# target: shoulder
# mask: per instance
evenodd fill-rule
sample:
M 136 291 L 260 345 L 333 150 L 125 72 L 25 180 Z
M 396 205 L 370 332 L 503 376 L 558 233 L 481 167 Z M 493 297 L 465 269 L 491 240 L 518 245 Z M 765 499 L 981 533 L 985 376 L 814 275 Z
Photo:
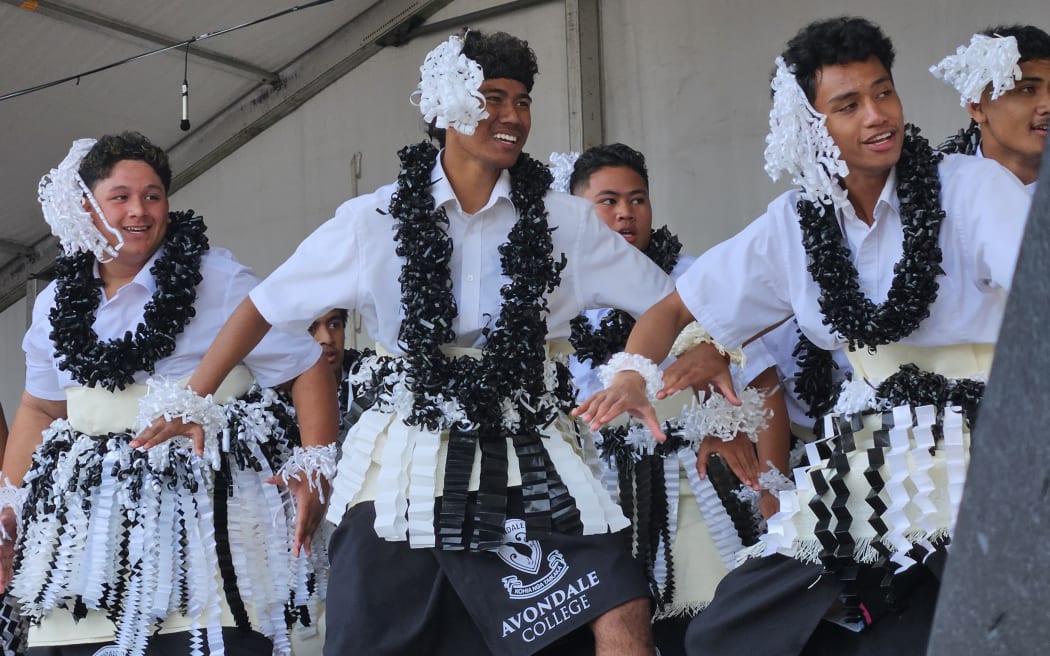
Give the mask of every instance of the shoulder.
M 370 193 L 360 195 L 346 200 L 338 207 L 332 220 L 346 221 L 346 222 L 363 219 L 368 219 L 378 216 L 382 216 L 380 212 L 387 212 L 392 196 L 397 189 L 397 183 L 391 183 L 382 186 Z
M 1031 197 L 1019 179 L 996 161 L 986 158 L 957 154 L 949 154 L 944 156 L 938 170 L 941 183 L 942 207 L 950 214 L 980 214 L 986 211 L 1010 211 L 1012 207 L 1018 211 L 1025 211 L 1030 203 Z

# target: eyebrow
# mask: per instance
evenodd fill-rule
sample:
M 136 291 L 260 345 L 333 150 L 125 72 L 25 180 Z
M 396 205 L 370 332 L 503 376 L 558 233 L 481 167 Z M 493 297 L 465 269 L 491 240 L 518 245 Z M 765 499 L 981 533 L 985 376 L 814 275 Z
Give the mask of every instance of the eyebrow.
M 840 94 L 829 99 L 828 102 L 830 104 L 842 101 L 859 95 L 860 91 L 850 91 Z M 892 78 L 888 76 L 883 76 L 873 82 L 872 83 L 869 88 L 874 88 L 887 82 L 892 83 Z
M 506 97 L 510 95 L 506 90 L 498 87 L 488 87 L 482 86 L 479 90 L 483 95 L 494 94 L 502 97 Z M 532 100 L 531 95 L 527 93 L 522 93 L 515 96 L 515 100 L 525 99 Z
M 648 194 L 647 190 L 643 188 L 639 188 L 621 192 L 623 193 L 613 190 L 604 190 L 600 191 L 595 194 L 596 196 L 609 195 L 617 196 L 622 195 L 631 196 L 629 195 L 644 194 Z
M 130 190 L 130 186 L 122 184 L 107 188 L 107 192 L 120 191 L 125 191 Z M 151 183 L 145 186 L 146 189 L 163 189 L 163 185 Z
M 1031 82 L 1040 82 L 1044 81 L 1044 78 L 1037 76 L 1024 76 L 1016 81 L 1021 82 L 1027 81 Z

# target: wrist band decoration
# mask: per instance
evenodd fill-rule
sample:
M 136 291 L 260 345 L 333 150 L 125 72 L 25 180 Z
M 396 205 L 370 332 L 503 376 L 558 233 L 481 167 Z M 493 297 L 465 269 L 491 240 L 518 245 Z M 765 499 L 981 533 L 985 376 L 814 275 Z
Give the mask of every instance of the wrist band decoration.
M 969 102 L 978 103 L 981 99 L 984 89 L 992 84 L 991 99 L 995 99 L 1014 87 L 1016 79 L 1020 79 L 1023 75 L 1019 66 L 1020 55 L 1016 39 L 1012 36 L 1002 37 L 991 37 L 981 34 L 974 34 L 968 46 L 959 46 L 955 54 L 946 57 L 928 70 L 935 76 L 953 86 L 960 93 L 960 104 L 965 107 Z
M 162 417 L 169 421 L 176 418 L 186 423 L 195 423 L 201 426 L 204 432 L 204 459 L 213 469 L 218 470 L 220 466 L 218 437 L 226 425 L 226 417 L 223 408 L 215 403 L 211 395 L 201 397 L 191 389 L 182 387 L 177 382 L 159 377 L 151 377 L 146 381 L 148 393 L 140 399 L 137 421 L 140 433 L 152 424 L 155 419 Z
M 771 83 L 774 94 L 769 119 L 770 131 L 766 139 L 765 170 L 775 182 L 782 172 L 791 174 L 793 183 L 802 187 L 801 196 L 821 208 L 833 204 L 836 208 L 848 205 L 847 193 L 837 178 L 845 178 L 849 172 L 847 164 L 840 158 L 841 152 L 826 128 L 826 116 L 816 111 L 799 85 L 793 72 L 780 55 L 776 60 L 776 73 Z
M 640 374 L 645 381 L 647 397 L 651 401 L 655 399 L 657 394 L 663 387 L 663 377 L 657 364 L 642 355 L 621 352 L 613 355 L 608 363 L 599 367 L 599 376 L 604 388 L 608 388 L 616 374 L 622 371 L 634 371 Z
M 16 535 L 9 535 L 4 525 L 0 521 L 0 538 L 4 541 L 14 541 L 17 536 L 18 527 L 21 525 L 22 510 L 28 494 L 28 489 L 23 487 L 17 487 L 11 484 L 10 480 L 0 472 L 0 512 L 5 508 L 9 507 L 13 510 L 16 520 L 15 527 Z
M 278 475 L 286 480 L 292 479 L 306 484 L 311 493 L 315 488 L 319 491 L 321 504 L 326 504 L 325 491 L 321 480 L 322 476 L 329 483 L 334 480 L 336 473 L 336 459 L 339 446 L 335 443 L 324 445 L 316 445 L 304 447 L 295 447 L 292 454 L 281 468 Z
M 737 395 L 742 402 L 740 406 L 733 406 L 723 395 L 712 389 L 707 399 L 683 410 L 680 420 L 683 430 L 690 434 L 716 437 L 726 442 L 731 441 L 740 433 L 744 433 L 753 443 L 757 442 L 759 432 L 766 427 L 770 413 L 764 406 L 766 394 L 757 388 L 747 387 Z
M 484 80 L 484 71 L 478 63 L 462 54 L 462 40 L 457 36 L 451 36 L 447 41 L 440 44 L 428 53 L 420 70 L 421 78 L 417 89 L 410 98 L 411 102 L 419 107 L 426 123 L 434 122 L 438 129 L 452 128 L 464 135 L 473 135 L 478 123 L 489 116 L 485 108 L 487 102 L 479 90 Z
M 711 343 L 721 355 L 728 357 L 730 362 L 740 368 L 746 365 L 746 356 L 741 348 L 728 350 L 716 341 L 712 337 L 699 323 L 694 321 L 685 327 L 675 340 L 670 352 L 671 356 L 678 357 L 704 343 Z
M 774 465 L 772 461 L 767 460 L 766 463 L 769 467 L 769 469 L 760 473 L 758 479 L 758 483 L 761 489 L 776 493 L 782 491 L 789 491 L 797 489 L 794 482 L 786 476 Z
M 65 255 L 70 256 L 80 252 L 92 252 L 101 263 L 116 257 L 124 242 L 121 233 L 109 224 L 95 198 L 79 174 L 80 163 L 97 141 L 93 139 L 80 139 L 74 141 L 67 155 L 58 166 L 42 177 L 38 185 L 38 198 L 44 217 L 52 232 L 59 240 Z M 106 230 L 116 237 L 117 244 L 110 246 L 107 239 L 93 223 L 91 213 L 84 208 L 85 200 L 91 205 Z
M 550 164 L 549 167 L 554 178 L 550 186 L 551 189 L 558 192 L 571 193 L 570 186 L 570 182 L 576 161 L 580 157 L 580 153 L 575 151 L 565 152 L 567 153 L 551 152 L 549 159 Z

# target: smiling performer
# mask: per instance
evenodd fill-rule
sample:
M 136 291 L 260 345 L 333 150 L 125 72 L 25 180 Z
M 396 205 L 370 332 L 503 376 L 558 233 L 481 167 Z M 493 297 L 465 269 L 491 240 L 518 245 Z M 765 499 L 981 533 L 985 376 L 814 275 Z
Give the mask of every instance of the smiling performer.
M 402 148 L 399 181 L 342 204 L 236 311 L 190 383 L 204 391 L 270 326 L 297 333 L 330 307 L 356 309 L 376 343 L 377 355 L 363 359 L 352 381 L 356 397 L 375 400 L 345 437 L 329 518 L 340 524 L 332 539 L 326 655 L 354 654 L 365 644 L 370 654 L 532 654 L 578 627 L 592 629 L 599 654 L 652 654 L 647 585 L 617 532 L 629 524 L 585 462 L 583 453 L 594 446 L 567 414 L 574 401 L 566 363 L 570 320 L 589 307 L 620 307 L 636 316 L 674 287 L 662 270 L 597 220 L 588 202 L 549 191 L 550 171 L 521 151 L 530 132 L 535 55 L 525 42 L 507 34 L 470 31 L 441 44 L 426 56 L 415 100 L 443 149 L 426 142 Z
M 947 57 L 930 70 L 934 75 L 955 87 L 971 117 L 971 124 L 937 148 L 944 152 L 955 152 L 993 159 L 1009 169 L 1034 194 L 1050 121 L 1050 34 L 1031 25 L 995 26 L 973 36 L 968 46 L 960 46 L 956 54 Z
M 323 518 L 316 476 L 333 474 L 335 422 L 305 410 L 317 393 L 334 394 L 331 372 L 318 358 L 318 347 L 306 336 L 273 335 L 260 344 L 225 381 L 215 396 L 223 405 L 198 397 L 180 383 L 191 374 L 223 323 L 258 280 L 225 249 L 209 248 L 203 220 L 191 211 L 169 212 L 167 192 L 172 175 L 165 152 L 136 132 L 75 141 L 65 160 L 42 179 L 38 192 L 44 216 L 65 251 L 56 264 L 56 279 L 36 298 L 32 324 L 25 337 L 26 384 L 4 457 L 4 475 L 23 497 L 4 509 L 4 526 L 18 533 L 19 549 L 12 582 L 12 541 L 4 541 L 2 582 L 28 619 L 41 623 L 29 632 L 30 655 L 71 656 L 98 654 L 290 654 L 288 623 L 325 591 L 324 540 L 314 543 L 313 558 L 296 558 L 302 544 L 309 552 L 314 530 Z M 201 459 L 185 437 L 148 450 L 134 448 L 134 433 L 161 413 L 203 423 L 207 434 Z M 291 408 L 269 387 L 292 380 L 292 395 L 304 416 L 301 447 Z M 310 478 L 293 500 L 267 480 L 285 466 L 284 475 Z
M 1002 317 L 1030 201 L 1021 183 L 998 164 L 977 158 L 936 153 L 905 120 L 892 78 L 893 46 L 876 25 L 856 17 L 815 22 L 800 31 L 777 60 L 766 154 L 768 173 L 789 172 L 801 188 L 785 192 L 747 229 L 704 254 L 676 283 L 677 291 L 654 306 L 637 322 L 626 351 L 659 362 L 682 326 L 695 319 L 725 348 L 732 348 L 794 314 L 809 341 L 826 350 L 848 347 L 854 374 L 825 423 L 827 438 L 810 448 L 810 465 L 795 472 L 799 490 L 780 493 L 780 512 L 772 518 L 759 550 L 768 557 L 749 560 L 723 578 L 711 605 L 690 624 L 686 647 L 694 654 L 754 654 L 758 636 L 770 636 L 762 654 L 800 654 L 806 646 L 834 653 L 923 653 L 938 591 L 937 566 L 954 526 L 968 459 L 968 425 L 974 421 Z M 641 377 L 626 370 L 576 411 L 597 425 L 624 411 L 653 419 Z M 693 350 L 708 358 L 717 375 L 687 376 L 694 385 L 727 378 L 726 364 L 711 344 Z M 819 622 L 834 605 L 833 624 Z M 673 387 L 682 371 L 666 373 Z

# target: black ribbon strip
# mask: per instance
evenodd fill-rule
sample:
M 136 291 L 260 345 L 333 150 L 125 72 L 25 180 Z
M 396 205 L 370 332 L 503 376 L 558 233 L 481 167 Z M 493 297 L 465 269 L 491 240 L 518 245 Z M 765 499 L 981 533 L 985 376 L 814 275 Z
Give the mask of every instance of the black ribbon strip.
M 508 457 L 506 439 L 497 432 L 495 435 L 480 437 L 479 441 L 481 453 L 480 472 L 480 482 L 474 519 L 474 528 L 470 549 L 474 551 L 485 551 L 499 548 L 503 544 L 504 528 L 507 510 Z
M 449 435 L 443 494 L 438 520 L 439 520 L 438 536 L 442 550 L 456 551 L 464 549 L 463 523 L 466 517 L 470 476 L 475 455 L 478 438 L 475 432 L 451 429 Z

